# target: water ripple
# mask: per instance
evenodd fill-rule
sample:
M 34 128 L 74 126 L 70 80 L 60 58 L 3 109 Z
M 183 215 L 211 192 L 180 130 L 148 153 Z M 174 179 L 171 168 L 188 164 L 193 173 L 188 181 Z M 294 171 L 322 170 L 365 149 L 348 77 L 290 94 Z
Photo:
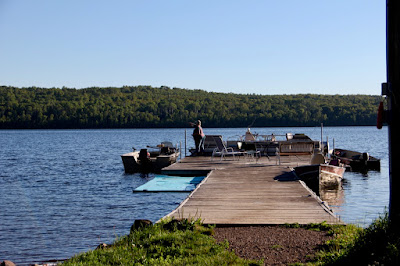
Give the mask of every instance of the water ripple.
M 112 242 L 117 237 L 128 233 L 131 225 L 135 219 L 148 219 L 155 221 L 175 208 L 186 197 L 186 193 L 132 193 L 132 190 L 149 180 L 138 175 L 128 175 L 124 174 L 120 156 L 134 146 L 139 148 L 166 140 L 165 136 L 174 143 L 184 142 L 184 129 L 124 129 L 115 130 L 0 130 L 0 146 L 3 150 L 0 154 L 0 213 L 2 218 L 0 222 L 0 252 L 2 259 L 8 259 L 20 264 L 34 263 L 50 259 L 63 259 L 95 247 L 102 242 Z M 366 224 L 383 212 L 388 201 L 387 146 L 387 130 L 378 131 L 371 127 L 330 128 L 326 127 L 325 133 L 336 138 L 336 147 L 369 152 L 374 156 L 382 158 L 382 171 L 378 173 L 370 173 L 368 177 L 353 173 L 345 173 L 344 198 L 337 211 L 346 222 L 360 221 Z M 261 134 L 277 134 L 289 132 L 305 133 L 319 140 L 320 128 L 260 128 L 254 130 Z M 207 134 L 221 134 L 226 138 L 244 133 L 244 129 L 205 129 Z

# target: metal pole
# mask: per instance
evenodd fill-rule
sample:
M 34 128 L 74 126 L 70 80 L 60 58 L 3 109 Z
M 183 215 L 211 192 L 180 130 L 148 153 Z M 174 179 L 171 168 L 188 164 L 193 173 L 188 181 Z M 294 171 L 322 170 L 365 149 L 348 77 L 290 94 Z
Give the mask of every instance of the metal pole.
M 320 146 L 321 150 L 322 152 L 323 150 L 323 146 L 322 148 L 323 144 L 323 123 L 321 123 L 321 148 Z
M 394 150 L 400 146 L 400 125 L 399 121 L 400 113 L 400 103 L 398 102 L 400 98 L 400 15 L 400 1 L 394 0 L 387 0 L 386 4 L 386 20 L 387 26 L 386 30 L 387 66 L 387 82 L 386 91 L 388 107 L 387 114 L 389 145 L 389 181 L 390 187 L 389 210 L 389 218 L 394 229 L 400 222 L 400 154 Z
M 180 160 L 182 160 L 182 148 L 181 150 L 182 146 L 182 141 L 178 142 L 180 143 L 180 147 L 179 148 L 180 154 L 179 152 L 180 156 Z
M 187 146 L 187 131 L 185 128 L 185 156 L 186 158 Z
M 324 154 L 327 156 L 329 156 L 329 139 L 327 134 L 326 139 L 326 144 L 327 148 L 326 146 L 327 154 L 328 155 Z

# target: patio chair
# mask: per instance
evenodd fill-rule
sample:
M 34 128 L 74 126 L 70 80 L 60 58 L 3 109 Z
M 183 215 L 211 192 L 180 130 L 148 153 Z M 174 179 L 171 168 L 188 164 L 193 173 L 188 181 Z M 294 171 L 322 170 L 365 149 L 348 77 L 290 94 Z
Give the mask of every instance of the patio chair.
M 219 137 L 214 136 L 213 138 L 215 142 L 217 147 L 214 150 L 211 157 L 211 159 L 212 161 L 215 155 L 219 155 L 221 158 L 220 160 L 222 161 L 223 157 L 224 159 L 226 155 L 232 155 L 233 157 L 233 159 L 235 159 L 235 155 L 242 155 L 246 153 L 244 152 L 234 151 L 232 147 L 229 147 L 227 148 L 221 138 L 221 137 L 217 136 Z
M 256 143 L 252 142 L 254 143 L 245 143 L 244 148 L 246 152 L 247 158 L 253 160 L 255 159 L 257 163 L 261 156 L 261 152 L 258 150 L 257 149 Z

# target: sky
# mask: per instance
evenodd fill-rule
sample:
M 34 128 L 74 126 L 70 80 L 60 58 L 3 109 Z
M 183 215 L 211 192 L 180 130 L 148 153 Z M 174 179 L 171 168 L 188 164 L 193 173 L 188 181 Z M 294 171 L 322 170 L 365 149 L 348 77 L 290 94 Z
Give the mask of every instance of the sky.
M 164 86 L 220 92 L 259 94 L 357 94 L 380 95 L 381 83 L 386 81 L 386 17 L 384 0 L 320 0 L 248 1 L 222 0 L 184 1 L 84 0 L 0 0 L 0 85 L 23 87 L 66 87 L 73 88 L 150 85 L 155 87 Z

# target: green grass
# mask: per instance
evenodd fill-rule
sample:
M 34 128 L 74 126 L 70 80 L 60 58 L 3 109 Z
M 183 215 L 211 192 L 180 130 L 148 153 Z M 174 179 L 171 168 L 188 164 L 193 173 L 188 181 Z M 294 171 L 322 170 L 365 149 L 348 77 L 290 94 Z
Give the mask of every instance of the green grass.
M 328 235 L 332 235 L 334 237 L 332 239 L 327 241 L 320 251 L 315 254 L 317 259 L 313 264 L 320 265 L 326 265 L 333 264 L 346 254 L 352 249 L 355 243 L 359 237 L 363 229 L 362 228 L 352 224 L 346 225 L 332 225 L 325 227 L 323 231 L 327 231 Z
M 318 259 L 314 264 L 319 265 L 400 265 L 400 236 L 397 229 L 390 226 L 388 216 L 386 213 L 384 216 L 377 219 L 367 228 L 363 229 L 354 225 L 338 226 L 331 226 L 330 232 L 334 237 L 332 240 L 328 241 L 321 251 L 316 254 Z
M 199 220 L 164 220 L 159 223 L 132 231 L 129 235 L 119 238 L 109 247 L 91 251 L 74 256 L 63 264 L 68 265 L 194 265 L 259 265 L 263 262 L 240 259 L 234 252 L 229 251 L 229 242 L 217 243 L 213 237 L 213 227 L 203 226 Z M 309 230 L 324 231 L 329 235 L 334 236 L 314 255 L 309 255 L 316 260 L 306 265 L 400 265 L 400 234 L 390 226 L 387 214 L 377 219 L 369 227 L 364 229 L 355 225 L 329 225 L 325 223 L 304 225 L 292 224 L 284 225 L 293 228 L 305 228 Z M 280 249 L 280 245 L 273 245 L 272 249 Z M 302 265 L 300 262 L 294 265 Z
M 312 257 L 316 260 L 306 265 L 400 265 L 400 231 L 394 224 L 391 228 L 387 213 L 377 219 L 368 227 L 364 229 L 353 224 L 343 225 L 329 225 L 325 223 L 304 225 L 294 224 L 286 224 L 285 227 L 292 228 L 305 228 L 309 230 L 322 231 L 326 231 L 328 235 L 334 236 L 331 240 L 327 241 L 316 254 Z M 303 265 L 301 262 L 294 265 Z
M 195 264 L 204 265 L 258 265 L 263 263 L 261 262 L 240 259 L 234 252 L 228 250 L 229 246 L 227 242 L 217 243 L 212 236 L 213 228 L 203 226 L 199 220 L 194 221 L 186 220 L 179 221 L 164 220 L 159 223 L 132 231 L 129 235 L 119 238 L 109 248 L 93 250 L 73 257 L 64 263 L 66 265 L 191 265 Z

